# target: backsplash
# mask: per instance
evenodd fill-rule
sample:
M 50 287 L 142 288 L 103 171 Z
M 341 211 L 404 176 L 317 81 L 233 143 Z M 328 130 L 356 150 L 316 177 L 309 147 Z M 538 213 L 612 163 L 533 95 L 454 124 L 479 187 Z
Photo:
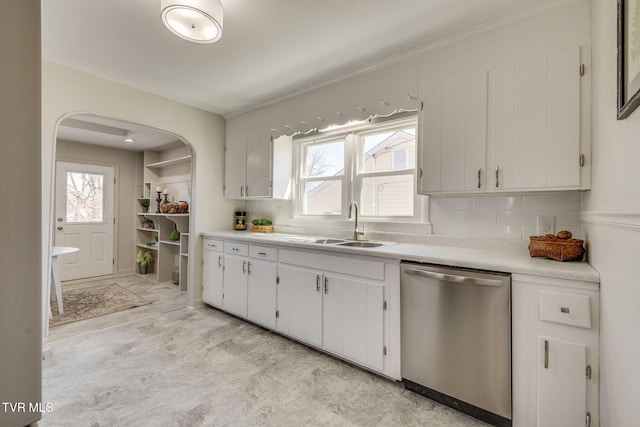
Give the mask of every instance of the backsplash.
M 570 230 L 575 238 L 582 238 L 582 224 L 580 216 L 582 209 L 582 192 L 559 192 L 555 193 L 512 195 L 449 197 L 430 197 L 430 218 L 432 226 L 432 236 L 446 236 L 484 239 L 489 238 L 528 241 L 530 236 L 537 235 L 537 215 L 553 216 L 555 221 L 555 232 L 562 230 Z M 245 208 L 249 213 L 249 218 L 270 217 L 281 230 L 288 229 L 291 224 L 291 200 L 256 200 L 245 202 Z
M 580 217 L 582 209 L 582 192 L 562 192 L 553 194 L 499 195 L 493 196 L 430 198 L 430 217 L 433 229 L 433 234 L 479 238 L 491 237 L 496 238 L 529 240 L 529 236 L 537 235 L 537 215 L 553 216 L 555 220 L 555 232 L 562 230 L 570 230 L 575 238 L 582 238 L 582 223 Z

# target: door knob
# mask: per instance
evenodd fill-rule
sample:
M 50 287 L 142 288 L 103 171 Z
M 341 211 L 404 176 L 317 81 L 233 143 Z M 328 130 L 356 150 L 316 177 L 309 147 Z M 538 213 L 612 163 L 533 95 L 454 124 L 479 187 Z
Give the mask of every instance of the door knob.
M 63 218 L 62 217 L 58 217 L 57 220 L 58 222 L 62 222 L 63 220 Z
M 63 230 L 63 227 L 62 226 L 58 226 L 57 229 L 58 230 Z

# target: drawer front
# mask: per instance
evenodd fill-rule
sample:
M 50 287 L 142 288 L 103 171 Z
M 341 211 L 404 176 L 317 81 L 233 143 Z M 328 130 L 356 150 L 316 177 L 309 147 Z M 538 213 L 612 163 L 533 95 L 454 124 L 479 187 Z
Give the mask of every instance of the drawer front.
M 274 262 L 278 260 L 278 249 L 276 248 L 267 247 L 251 245 L 249 249 L 249 253 L 251 258 L 268 260 L 269 261 L 274 261 Z
M 245 244 L 238 243 L 232 242 L 227 242 L 224 246 L 224 252 L 226 253 L 239 255 L 244 256 L 248 256 L 248 249 L 249 245 Z
M 223 252 L 224 244 L 224 242 L 220 240 L 206 239 L 204 239 L 204 250 L 208 251 Z
M 540 320 L 585 328 L 591 328 L 591 297 L 587 295 L 546 291 L 540 291 L 539 296 L 539 314 Z

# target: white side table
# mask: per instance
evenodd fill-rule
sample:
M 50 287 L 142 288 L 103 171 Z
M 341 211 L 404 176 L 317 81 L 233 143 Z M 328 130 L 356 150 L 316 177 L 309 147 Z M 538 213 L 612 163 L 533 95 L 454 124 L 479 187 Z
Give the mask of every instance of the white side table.
M 56 300 L 58 305 L 58 311 L 61 315 L 64 312 L 63 307 L 63 303 L 61 289 L 59 266 L 59 262 L 58 259 L 60 255 L 68 254 L 78 252 L 80 248 L 70 247 L 58 247 L 54 246 L 52 253 L 52 286 L 54 287 Z

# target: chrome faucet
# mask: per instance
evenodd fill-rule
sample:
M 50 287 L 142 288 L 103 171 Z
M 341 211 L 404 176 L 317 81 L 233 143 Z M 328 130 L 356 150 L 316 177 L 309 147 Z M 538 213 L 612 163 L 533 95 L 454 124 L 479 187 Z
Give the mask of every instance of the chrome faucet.
M 352 209 L 355 205 L 355 219 L 354 234 L 353 236 L 354 240 L 360 240 L 360 237 L 364 237 L 364 231 L 359 231 L 358 228 L 358 205 L 356 201 L 354 199 L 349 206 L 348 218 L 352 218 Z

